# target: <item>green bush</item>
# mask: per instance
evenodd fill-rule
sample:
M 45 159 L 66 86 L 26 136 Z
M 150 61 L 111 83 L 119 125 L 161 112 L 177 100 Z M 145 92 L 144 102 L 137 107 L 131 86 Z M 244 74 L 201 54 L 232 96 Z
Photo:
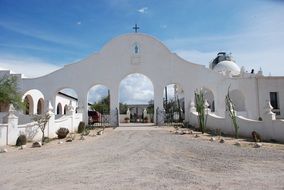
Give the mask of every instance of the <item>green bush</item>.
M 61 128 L 57 130 L 56 134 L 57 134 L 59 139 L 63 139 L 64 138 L 68 135 L 69 131 L 67 128 Z
M 85 122 L 80 122 L 78 128 L 78 133 L 82 133 L 85 129 Z
M 27 141 L 27 139 L 26 135 L 21 135 L 17 138 L 16 145 L 17 146 L 19 146 L 26 145 Z

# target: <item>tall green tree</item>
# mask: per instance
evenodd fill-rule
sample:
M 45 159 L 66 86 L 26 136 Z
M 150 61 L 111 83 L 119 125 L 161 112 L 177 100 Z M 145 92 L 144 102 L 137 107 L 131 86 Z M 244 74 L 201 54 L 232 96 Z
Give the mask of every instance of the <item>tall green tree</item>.
M 0 103 L 3 107 L 7 107 L 9 104 L 13 104 L 13 106 L 17 109 L 22 109 L 24 108 L 24 104 L 22 101 L 20 92 L 19 92 L 17 87 L 18 81 L 16 76 L 6 76 L 6 75 L 0 78 Z M 0 111 L 6 111 L 6 110 L 0 110 Z M 0 105 L 0 109 L 1 109 L 1 107 Z
M 108 96 L 103 97 L 100 101 L 96 102 L 90 106 L 92 110 L 94 110 L 100 112 L 102 114 L 109 114 L 110 112 L 110 95 L 106 95 Z
M 128 110 L 127 104 L 119 103 L 120 113 L 121 114 L 126 114 L 127 112 L 127 108 Z

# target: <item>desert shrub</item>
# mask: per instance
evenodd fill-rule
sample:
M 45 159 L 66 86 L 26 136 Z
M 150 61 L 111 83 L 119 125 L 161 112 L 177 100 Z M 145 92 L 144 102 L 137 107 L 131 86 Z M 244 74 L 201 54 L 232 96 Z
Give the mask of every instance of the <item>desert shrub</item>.
M 64 138 L 68 135 L 69 131 L 67 128 L 61 128 L 57 130 L 56 134 L 57 134 L 59 139 L 63 139 Z
M 16 146 L 19 146 L 26 145 L 27 141 L 27 139 L 26 135 L 22 135 L 24 134 L 20 135 L 17 139 L 16 144 Z
M 85 122 L 80 122 L 78 128 L 78 133 L 82 133 L 85 129 Z
M 86 136 L 90 134 L 90 130 L 86 128 L 81 134 L 81 135 Z
M 260 134 L 255 131 L 254 131 L 250 134 L 252 134 L 252 139 L 253 137 L 254 142 L 261 142 L 261 138 Z
M 48 143 L 52 140 L 48 137 L 44 137 L 44 141 L 43 139 L 44 143 Z

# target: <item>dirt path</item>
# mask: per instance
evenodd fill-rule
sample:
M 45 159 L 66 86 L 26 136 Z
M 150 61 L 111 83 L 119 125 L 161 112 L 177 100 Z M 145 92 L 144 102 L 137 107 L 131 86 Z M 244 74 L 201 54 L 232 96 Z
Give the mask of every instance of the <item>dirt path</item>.
M 59 144 L 55 142 L 38 149 L 27 148 L 22 150 L 0 154 L 0 190 L 14 189 L 136 189 L 206 189 L 284 189 L 284 152 L 280 150 L 261 148 L 257 149 L 237 147 L 232 145 L 200 140 L 183 135 L 175 135 L 164 129 L 151 127 L 135 128 L 118 128 L 99 137 L 89 137 L 84 141 L 77 140 L 70 143 Z

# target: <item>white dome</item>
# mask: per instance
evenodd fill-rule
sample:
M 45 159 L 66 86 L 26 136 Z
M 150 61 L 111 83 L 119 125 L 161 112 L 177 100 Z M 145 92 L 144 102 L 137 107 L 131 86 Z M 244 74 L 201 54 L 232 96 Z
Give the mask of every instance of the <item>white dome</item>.
M 231 61 L 222 61 L 218 63 L 213 69 L 214 71 L 221 72 L 225 72 L 230 71 L 232 75 L 239 75 L 240 73 L 240 68 L 235 62 Z

